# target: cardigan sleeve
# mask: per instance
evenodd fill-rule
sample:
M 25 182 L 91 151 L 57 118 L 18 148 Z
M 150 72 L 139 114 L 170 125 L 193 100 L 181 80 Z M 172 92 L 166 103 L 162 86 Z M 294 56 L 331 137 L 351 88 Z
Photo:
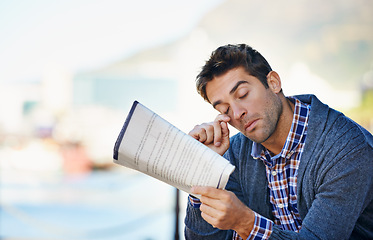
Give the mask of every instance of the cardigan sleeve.
M 304 196 L 300 196 L 310 200 L 311 204 L 303 220 L 302 227 L 299 233 L 284 231 L 275 226 L 270 239 L 349 239 L 352 233 L 360 239 L 372 239 L 373 230 L 372 205 L 373 194 L 372 165 L 372 148 L 364 144 L 345 155 L 343 151 L 334 155 L 335 151 L 331 150 L 329 154 L 325 154 L 324 158 L 334 158 L 329 161 L 319 162 L 320 166 L 308 169 L 311 173 L 302 181 L 308 181 L 302 185 L 307 189 L 313 183 L 314 197 L 305 196 L 312 193 L 303 190 Z M 365 219 L 364 226 L 370 226 L 370 229 L 356 228 L 360 218 Z M 311 181 L 311 175 L 315 177 Z M 360 230 L 354 233 L 354 229 Z M 366 210 L 370 208 L 370 212 Z
M 215 228 L 207 222 L 202 218 L 198 203 L 198 199 L 188 196 L 188 201 L 185 220 L 185 228 L 184 232 L 186 240 L 197 240 L 201 239 L 206 240 L 223 240 L 227 239 L 231 240 L 233 235 L 233 230 L 222 230 Z M 237 167 L 231 175 L 227 184 L 226 189 L 231 191 L 240 186 L 239 185 L 236 179 L 237 171 Z M 228 159 L 228 150 L 224 157 Z
M 223 239 L 231 240 L 233 236 L 233 230 L 222 230 L 214 228 L 201 217 L 201 212 L 195 201 L 190 201 L 190 198 L 188 196 L 188 201 L 185 222 L 185 238 L 188 240 L 196 240 L 201 239 L 205 240 L 212 239 L 216 240 Z M 239 168 L 236 162 L 236 156 L 233 150 L 236 146 L 235 141 L 235 137 L 230 138 L 230 147 L 224 155 L 225 158 L 229 160 L 232 164 L 236 166 L 235 170 L 230 176 L 229 180 L 226 187 L 226 190 L 231 191 L 240 199 L 242 199 L 242 194 L 241 185 L 239 182 Z

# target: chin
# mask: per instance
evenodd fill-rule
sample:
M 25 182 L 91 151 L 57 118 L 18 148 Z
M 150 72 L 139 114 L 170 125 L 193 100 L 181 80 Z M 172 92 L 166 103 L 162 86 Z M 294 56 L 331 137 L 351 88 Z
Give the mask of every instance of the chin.
M 259 144 L 261 144 L 267 140 L 268 140 L 269 137 L 265 136 L 261 136 L 250 134 L 244 133 L 242 132 L 246 137 L 250 139 L 250 140 Z

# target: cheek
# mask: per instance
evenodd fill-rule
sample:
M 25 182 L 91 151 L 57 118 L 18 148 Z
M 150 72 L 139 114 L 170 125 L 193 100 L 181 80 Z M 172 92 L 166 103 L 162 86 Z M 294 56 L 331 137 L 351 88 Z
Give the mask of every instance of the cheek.
M 228 114 L 228 115 L 231 119 L 228 123 L 233 127 L 237 128 L 238 121 L 233 119 L 234 118 L 230 115 L 232 114 Z
M 232 120 L 228 122 L 230 125 L 240 132 L 244 133 L 245 131 L 244 126 L 246 122 L 246 120 L 241 121 L 236 119 L 234 120 Z

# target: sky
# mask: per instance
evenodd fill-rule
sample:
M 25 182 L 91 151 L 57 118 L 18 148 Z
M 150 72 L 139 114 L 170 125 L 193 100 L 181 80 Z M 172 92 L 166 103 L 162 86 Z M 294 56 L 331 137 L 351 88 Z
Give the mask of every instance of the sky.
M 209 10 L 223 2 L 223 0 L 193 0 L 185 1 L 159 0 L 155 1 L 151 0 L 68 0 L 64 1 L 50 0 L 0 0 L 0 82 L 31 81 L 38 81 L 43 73 L 52 66 L 58 66 L 73 72 L 90 70 L 122 59 L 143 49 L 175 40 L 188 33 Z

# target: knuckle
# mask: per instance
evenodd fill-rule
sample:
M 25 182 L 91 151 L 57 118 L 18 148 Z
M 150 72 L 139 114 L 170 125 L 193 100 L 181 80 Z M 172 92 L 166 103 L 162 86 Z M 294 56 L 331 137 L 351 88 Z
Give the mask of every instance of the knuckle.
M 193 131 L 194 130 L 198 130 L 200 127 L 200 125 L 195 125 L 192 130 Z
M 193 129 L 193 130 L 197 131 L 201 129 L 203 125 L 204 124 L 198 124 L 200 125 L 195 125 Z
M 200 129 L 200 125 L 195 125 L 193 129 L 189 132 L 189 134 L 193 134 L 197 133 Z
M 211 124 L 206 124 L 205 128 L 208 130 L 210 130 L 210 131 L 214 129 L 214 126 Z
M 217 225 L 220 225 L 224 223 L 222 222 L 224 222 L 227 215 L 225 214 L 227 213 L 221 212 L 217 214 L 215 218 L 216 220 Z
M 227 204 L 224 206 L 232 204 L 233 200 L 233 197 L 231 193 L 229 192 L 225 192 L 227 193 L 223 195 L 222 198 L 222 200 Z
M 218 114 L 215 119 L 215 121 L 219 120 L 220 119 L 225 115 L 223 114 Z
M 225 204 L 221 206 L 221 212 L 222 216 L 221 217 L 223 218 L 227 215 L 230 208 L 228 204 Z

